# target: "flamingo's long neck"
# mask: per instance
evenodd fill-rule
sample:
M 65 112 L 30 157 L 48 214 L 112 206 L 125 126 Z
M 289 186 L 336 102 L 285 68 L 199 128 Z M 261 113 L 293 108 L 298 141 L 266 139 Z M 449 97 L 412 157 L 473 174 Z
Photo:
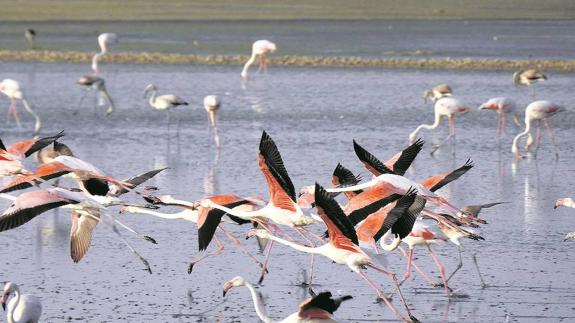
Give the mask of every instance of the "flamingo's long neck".
M 241 73 L 242 77 L 247 77 L 247 72 L 249 68 L 255 61 L 257 54 L 253 52 L 250 58 L 245 64 Z
M 269 317 L 268 317 L 265 309 L 260 297 L 254 287 L 250 283 L 246 282 L 245 281 L 244 285 L 250 292 L 254 305 L 254 307 L 258 316 L 263 322 L 267 323 L 271 323 L 274 321 Z
M 161 218 L 174 220 L 175 219 L 182 219 L 191 220 L 191 217 L 189 216 L 189 212 L 193 212 L 197 215 L 197 211 L 194 211 L 186 210 L 176 213 L 164 213 L 144 208 L 134 207 L 131 211 L 131 213 L 137 213 L 146 214 L 154 216 Z M 196 216 L 196 220 L 197 220 L 197 216 Z
M 98 73 L 98 66 L 100 57 L 104 55 L 105 53 L 106 52 L 101 52 L 96 54 L 95 54 L 92 59 L 92 70 L 96 73 Z
M 514 138 L 512 146 L 512 153 L 517 154 L 518 154 L 518 147 L 517 145 L 520 138 L 526 135 L 530 132 L 531 126 L 532 121 L 528 114 L 526 114 L 525 119 L 525 123 L 526 127 L 524 131 L 520 133 Z
M 391 244 L 386 244 L 385 239 L 391 234 L 391 230 L 388 230 L 380 239 L 380 245 L 382 248 L 383 249 L 387 251 L 394 251 L 400 245 L 401 241 L 401 240 L 397 235 L 394 239 Z
M 34 117 L 36 122 L 35 125 L 35 129 L 34 134 L 37 134 L 39 131 L 41 127 L 41 121 L 38 115 L 32 110 L 27 101 L 23 98 L 21 100 L 25 109 Z
M 214 203 L 213 202 L 211 206 L 215 208 L 223 211 L 234 216 L 244 219 L 248 219 L 261 216 L 266 218 L 265 213 L 267 212 L 266 207 L 263 208 L 258 210 L 252 211 L 243 211 L 235 209 L 231 209 L 227 207 Z
M 271 235 L 269 235 L 269 239 L 275 241 L 279 243 L 293 248 L 299 251 L 300 251 L 313 254 L 318 254 L 322 253 L 320 247 L 309 247 L 302 245 Z
M 434 123 L 430 125 L 426 124 L 423 124 L 419 126 L 411 133 L 409 137 L 411 142 L 415 141 L 416 138 L 418 134 L 422 129 L 426 129 L 429 130 L 437 128 L 440 124 L 441 118 L 442 115 L 436 111 L 435 112 L 435 118 Z
M 19 289 L 17 286 L 15 286 L 14 295 L 15 298 L 14 305 L 10 310 L 8 314 L 8 323 L 15 323 L 16 321 L 14 317 L 14 313 L 18 307 L 21 297 Z
M 149 104 L 152 106 L 154 106 L 156 99 L 156 95 L 157 91 L 156 89 L 152 89 L 151 91 L 151 95 L 149 100 Z

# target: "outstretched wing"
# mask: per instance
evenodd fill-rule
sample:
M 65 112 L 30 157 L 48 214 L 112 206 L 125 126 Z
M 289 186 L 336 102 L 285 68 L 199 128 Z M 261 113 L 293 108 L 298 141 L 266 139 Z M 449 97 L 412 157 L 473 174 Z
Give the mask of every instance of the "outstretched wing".
M 70 235 L 70 256 L 75 263 L 79 262 L 87 252 L 91 244 L 93 231 L 99 222 L 100 214 L 100 210 L 96 208 L 84 208 L 80 210 L 72 210 L 71 217 L 72 225 Z
M 426 179 L 421 183 L 424 187 L 429 189 L 430 191 L 434 192 L 451 182 L 457 179 L 474 167 L 473 161 L 470 159 L 468 159 L 465 164 L 461 167 L 454 170 L 448 173 L 437 175 Z
M 331 292 L 327 292 L 322 292 L 316 295 L 312 298 L 307 300 L 300 304 L 299 309 L 298 316 L 302 319 L 324 318 L 324 319 L 328 318 L 338 309 L 342 302 L 353 298 L 349 295 L 342 296 L 344 297 L 333 298 Z
M 351 248 L 355 248 L 352 244 L 358 245 L 358 238 L 356 233 L 354 227 L 338 204 L 323 187 L 316 183 L 315 186 L 315 201 L 318 214 L 326 224 L 331 242 L 338 246 L 343 246 Z
M 130 188 L 134 188 L 142 184 L 155 176 L 166 169 L 168 167 L 164 167 L 146 172 L 122 181 L 128 184 Z M 128 191 L 127 189 L 120 187 L 114 184 L 111 193 L 114 196 L 118 196 L 127 193 Z
M 402 151 L 397 159 L 393 164 L 393 172 L 398 175 L 404 175 L 411 165 L 414 160 L 422 149 L 425 142 L 421 139 L 419 139 Z
M 56 135 L 42 138 L 23 141 L 18 142 L 8 147 L 8 152 L 16 156 L 24 157 L 28 157 L 32 154 L 46 147 L 51 144 L 58 139 L 64 136 L 64 131 L 62 131 Z
M 212 208 L 208 208 L 200 207 L 199 209 L 197 226 L 198 224 L 198 243 L 199 251 L 205 250 L 209 245 L 214 235 L 217 228 L 221 221 L 222 216 L 226 214 L 226 212 L 218 209 Z M 251 202 L 247 200 L 240 200 L 235 202 L 224 205 L 222 205 L 226 207 L 232 209 L 238 206 L 246 204 L 250 204 Z
M 408 192 L 397 201 L 395 206 L 387 215 L 382 226 L 374 236 L 375 241 L 379 240 L 388 230 L 392 230 L 392 233 L 399 235 L 401 239 L 402 239 L 410 233 L 416 218 L 418 214 L 421 210 L 418 211 L 416 207 L 412 209 L 412 206 L 416 200 L 417 194 L 417 188 L 411 188 Z M 421 199 L 425 203 L 425 199 Z
M 394 174 L 394 172 L 390 169 L 382 162 L 372 154 L 365 149 L 361 146 L 353 139 L 354 150 L 357 156 L 364 165 L 368 171 L 372 173 L 373 175 L 378 176 L 382 174 Z

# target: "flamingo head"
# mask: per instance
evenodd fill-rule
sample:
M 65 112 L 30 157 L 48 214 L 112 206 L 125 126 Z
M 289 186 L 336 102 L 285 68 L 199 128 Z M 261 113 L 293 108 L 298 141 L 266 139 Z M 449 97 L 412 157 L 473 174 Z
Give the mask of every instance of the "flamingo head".
M 152 84 L 150 84 L 146 86 L 144 90 L 144 96 L 146 96 L 149 92 L 153 91 L 157 91 L 157 87 L 154 85 Z
M 520 77 L 520 72 L 515 72 L 513 75 L 513 82 L 515 86 L 517 86 L 521 84 Z
M 235 277 L 229 281 L 225 282 L 223 286 L 223 295 L 224 297 L 231 288 L 236 287 L 244 286 L 245 285 L 245 281 L 243 277 L 239 276 L 237 276 Z
M 0 299 L 0 303 L 2 304 L 2 307 L 5 311 L 6 309 L 6 303 L 10 294 L 16 291 L 17 291 L 17 286 L 14 284 L 10 282 L 6 282 L 6 284 L 5 284 L 2 296 Z
M 277 47 L 275 43 L 270 42 L 267 47 L 268 51 L 272 53 L 276 51 L 277 49 Z
M 425 103 L 427 103 L 427 99 L 429 98 L 433 98 L 433 92 L 430 90 L 426 90 L 423 95 L 424 104 Z
M 314 190 L 314 186 L 313 185 L 311 186 L 305 186 L 300 189 L 299 195 L 297 200 L 297 204 L 302 208 L 312 208 L 315 200 Z
M 253 229 L 249 231 L 246 238 L 250 238 L 251 237 L 256 236 L 262 239 L 269 239 L 270 237 L 270 233 L 267 231 L 263 229 Z

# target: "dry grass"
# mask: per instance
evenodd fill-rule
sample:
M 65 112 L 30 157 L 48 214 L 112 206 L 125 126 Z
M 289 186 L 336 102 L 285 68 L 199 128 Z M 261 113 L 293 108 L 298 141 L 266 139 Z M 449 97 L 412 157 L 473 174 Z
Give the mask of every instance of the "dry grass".
M 516 19 L 575 19 L 575 1 L 571 0 L 282 0 L 158 0 L 17 0 L 0 0 L 0 21 L 15 20 L 200 20 L 227 19 L 367 19 L 400 18 L 436 19 L 447 18 Z

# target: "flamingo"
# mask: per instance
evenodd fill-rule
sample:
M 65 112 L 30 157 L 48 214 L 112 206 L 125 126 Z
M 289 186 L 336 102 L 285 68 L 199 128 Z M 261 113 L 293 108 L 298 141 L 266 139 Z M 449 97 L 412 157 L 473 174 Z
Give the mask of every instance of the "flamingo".
M 535 83 L 547 80 L 547 76 L 538 69 L 534 68 L 532 69 L 526 69 L 518 71 L 513 74 L 513 82 L 515 86 L 521 86 L 519 85 L 528 86 L 531 90 L 531 96 L 534 100 L 535 93 L 534 88 L 530 86 Z
M 93 56 L 92 61 L 92 69 L 95 74 L 99 74 L 99 69 L 98 67 L 100 58 L 108 53 L 109 48 L 118 43 L 118 38 L 117 34 L 113 33 L 102 33 L 97 38 L 99 46 L 101 51 Z
M 191 262 L 188 267 L 188 273 L 190 274 L 196 264 L 210 256 L 214 256 L 222 252 L 224 248 L 222 243 L 218 237 L 213 235 L 217 228 L 242 251 L 255 261 L 261 266 L 264 266 L 241 245 L 240 241 L 225 229 L 219 225 L 213 226 L 214 222 L 219 223 L 225 212 L 216 209 L 204 208 L 194 209 L 194 204 L 185 201 L 177 200 L 167 194 L 163 196 L 154 196 L 156 204 L 178 206 L 184 209 L 177 213 L 163 213 L 146 208 L 134 206 L 126 206 L 121 209 L 120 213 L 135 213 L 146 214 L 166 219 L 175 220 L 186 220 L 197 224 L 198 228 L 198 247 L 200 251 L 206 250 L 213 237 L 214 237 L 218 246 L 216 252 L 204 256 Z M 217 196 L 206 197 L 215 203 L 219 203 L 232 209 L 245 211 L 249 212 L 254 210 L 261 205 L 252 199 L 243 199 L 234 195 L 215 195 Z M 240 223 L 244 222 L 232 216 L 231 219 Z M 212 218 L 217 218 L 217 221 L 213 221 Z
M 427 129 L 429 130 L 437 128 L 440 124 L 441 118 L 444 116 L 448 118 L 449 130 L 449 134 L 447 138 L 443 140 L 440 144 L 435 146 L 432 151 L 432 154 L 448 140 L 455 137 L 455 116 L 471 111 L 469 107 L 465 106 L 458 100 L 452 97 L 445 97 L 435 101 L 435 121 L 432 125 L 423 124 L 417 127 L 409 136 L 410 143 L 414 143 L 417 138 L 419 132 L 423 129 Z
M 170 110 L 178 106 L 183 105 L 187 106 L 189 104 L 184 99 L 178 96 L 170 94 L 163 95 L 157 96 L 157 88 L 154 84 L 149 84 L 144 90 L 144 95 L 148 95 L 151 91 L 151 95 L 149 99 L 149 105 L 157 110 L 163 111 L 167 111 L 168 127 L 170 120 Z
M 64 135 L 63 131 L 54 136 L 40 138 L 36 138 L 29 140 L 20 141 L 13 144 L 6 148 L 1 139 L 0 142 L 0 177 L 16 175 L 17 174 L 26 174 L 30 173 L 22 165 L 21 161 L 37 151 L 42 149 L 50 144 Z
M 42 312 L 42 305 L 40 299 L 32 295 L 26 294 L 21 294 L 19 287 L 15 283 L 7 282 L 4 286 L 3 293 L 0 302 L 5 311 L 7 306 L 7 323 L 35 323 L 39 322 Z M 12 294 L 15 296 L 9 301 L 6 307 L 6 303 Z
M 377 266 L 369 255 L 364 252 L 358 245 L 358 238 L 351 222 L 337 203 L 323 187 L 316 183 L 314 192 L 316 208 L 320 217 L 327 226 L 330 241 L 320 247 L 309 247 L 276 237 L 266 230 L 254 229 L 249 232 L 248 236 L 256 236 L 280 243 L 306 253 L 323 255 L 336 263 L 345 265 L 354 272 L 361 276 L 395 314 L 404 321 L 408 321 L 400 315 L 381 291 L 361 270 L 366 267 L 371 268 L 388 276 L 396 286 L 403 304 L 410 319 L 415 322 L 419 322 L 411 313 L 404 299 L 395 275 Z M 398 240 L 409 234 L 415 220 L 415 216 L 406 211 L 407 207 L 402 203 L 402 207 L 397 209 L 384 225 L 387 230 L 392 230 Z M 412 204 L 416 197 L 415 190 L 410 189 L 401 199 L 405 201 L 410 200 L 407 204 Z
M 533 138 L 531 134 L 531 128 L 536 121 L 538 127 L 535 142 L 536 146 L 538 146 L 540 142 L 541 132 L 541 122 L 546 127 L 550 135 L 551 141 L 555 148 L 556 152 L 556 159 L 559 155 L 558 148 L 555 142 L 555 138 L 554 133 L 547 119 L 564 110 L 564 108 L 556 104 L 549 102 L 550 101 L 539 100 L 531 103 L 526 107 L 525 114 L 525 130 L 516 136 L 513 141 L 511 150 L 518 160 L 519 159 L 523 158 L 518 148 L 518 142 L 520 138 L 527 135 L 526 150 L 529 151 L 534 142 Z
M 74 156 L 72 150 L 66 145 L 55 140 L 52 147 L 48 147 L 44 148 L 37 153 L 37 161 L 41 164 L 49 163 L 53 161 L 56 157 L 61 155 L 70 156 Z
M 255 62 L 256 58 L 260 58 L 258 72 L 262 70 L 267 71 L 268 59 L 267 57 L 269 53 L 274 53 L 277 49 L 276 44 L 267 40 L 258 40 L 253 43 L 252 48 L 252 54 L 249 60 L 245 64 L 241 73 L 241 77 L 244 79 L 248 79 L 248 70 L 251 65 Z
M 304 238 L 311 243 L 305 236 L 306 230 L 302 227 L 314 223 L 312 218 L 304 214 L 297 202 L 295 195 L 295 190 L 292 182 L 288 174 L 278 149 L 272 138 L 263 130 L 259 148 L 259 159 L 258 164 L 266 180 L 269 189 L 270 199 L 267 205 L 261 209 L 249 212 L 236 211 L 217 204 L 208 199 L 204 199 L 198 202 L 199 206 L 219 209 L 227 213 L 245 220 L 254 221 L 266 228 L 271 225 L 264 220 L 271 220 L 274 224 L 270 224 L 277 230 L 282 230 L 276 224 L 292 227 Z M 264 262 L 264 266 L 268 263 L 273 243 L 270 242 Z M 265 274 L 265 267 L 264 268 L 260 277 L 260 283 L 263 279 Z M 310 274 L 313 275 L 313 269 Z
M 25 37 L 29 44 L 31 50 L 34 50 L 36 47 L 36 36 L 37 34 L 35 30 L 31 28 L 27 28 L 25 31 Z
M 99 76 L 90 75 L 86 75 L 77 80 L 77 84 L 90 88 L 90 87 L 94 89 L 100 95 L 105 98 L 109 105 L 106 111 L 106 116 L 110 115 L 114 109 L 114 103 L 107 90 L 105 84 L 105 79 Z M 83 95 L 82 101 L 84 97 Z
M 19 128 L 20 126 L 20 121 L 16 107 L 16 101 L 19 100 L 23 103 L 22 104 L 28 113 L 32 115 L 35 119 L 34 135 L 38 134 L 40 130 L 41 126 L 41 122 L 40 118 L 31 108 L 24 96 L 20 85 L 17 81 L 10 79 L 4 79 L 0 84 L 0 92 L 6 95 L 11 101 L 8 111 L 8 119 L 11 115 L 16 121 Z
M 478 110 L 489 110 L 496 111 L 499 115 L 497 132 L 498 134 L 505 133 L 505 115 L 508 114 L 512 115 L 514 123 L 519 127 L 521 127 L 521 123 L 519 121 L 519 117 L 516 105 L 514 101 L 508 98 L 502 97 L 496 97 L 490 99 L 484 103 L 479 106 Z
M 557 199 L 554 206 L 554 209 L 558 209 L 557 208 L 562 206 L 571 208 L 575 208 L 575 201 L 571 198 L 559 198 L 561 199 Z
M 333 313 L 338 309 L 342 302 L 353 298 L 348 295 L 341 297 L 333 298 L 331 292 L 322 292 L 307 300 L 300 304 L 299 311 L 278 322 L 285 323 L 333 323 L 337 321 L 332 318 Z M 250 291 L 256 312 L 261 321 L 268 323 L 277 322 L 268 317 L 260 296 L 252 284 L 248 283 L 242 276 L 237 276 L 224 284 L 223 289 L 223 296 L 225 297 L 229 290 L 235 287 L 239 287 L 244 286 Z
M 450 86 L 446 84 L 440 84 L 430 89 L 432 90 L 426 90 L 424 93 L 423 98 L 425 103 L 426 103 L 428 98 L 429 98 L 434 102 L 443 97 L 450 96 L 454 93 L 453 92 Z
M 217 126 L 217 116 L 221 105 L 221 101 L 219 97 L 215 95 L 209 95 L 204 98 L 203 103 L 208 115 L 209 124 L 214 131 L 214 139 L 216 147 L 220 147 L 220 143 L 217 129 L 216 124 Z

